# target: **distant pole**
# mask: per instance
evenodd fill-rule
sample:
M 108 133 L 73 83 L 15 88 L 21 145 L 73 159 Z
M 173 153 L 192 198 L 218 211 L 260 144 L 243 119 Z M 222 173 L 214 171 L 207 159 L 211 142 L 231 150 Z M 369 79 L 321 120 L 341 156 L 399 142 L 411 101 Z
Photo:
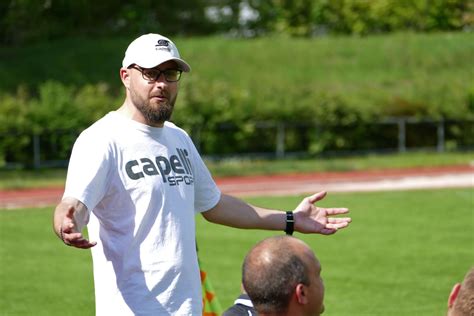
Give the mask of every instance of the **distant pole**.
M 277 158 L 283 158 L 285 154 L 285 127 L 283 123 L 279 122 L 277 125 L 277 133 L 276 154 Z
M 34 168 L 36 169 L 40 169 L 41 165 L 40 156 L 40 139 L 39 135 L 35 133 L 33 136 L 33 150 L 34 164 Z
M 398 121 L 398 151 L 401 152 L 406 152 L 406 121 L 404 118 L 400 118 Z
M 445 134 L 444 119 L 441 119 L 437 124 L 437 151 L 440 152 L 444 152 L 445 150 Z

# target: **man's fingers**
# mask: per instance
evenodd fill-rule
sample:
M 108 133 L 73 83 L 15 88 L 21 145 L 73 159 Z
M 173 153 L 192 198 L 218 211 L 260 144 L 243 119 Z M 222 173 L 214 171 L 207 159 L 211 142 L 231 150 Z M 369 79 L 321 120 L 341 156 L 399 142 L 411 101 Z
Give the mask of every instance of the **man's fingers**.
M 67 213 L 65 215 L 67 218 L 72 219 L 74 218 L 74 214 L 75 208 L 73 206 L 69 206 L 67 210 Z
M 66 245 L 72 246 L 85 249 L 90 248 L 96 245 L 96 242 L 90 242 L 89 240 L 85 239 L 81 233 L 65 233 L 67 234 L 63 234 L 64 239 L 63 240 Z
M 353 220 L 352 219 L 348 217 L 343 217 L 345 218 L 328 218 L 327 222 L 331 224 L 344 223 L 349 223 Z
M 327 208 L 323 209 L 325 210 L 327 215 L 334 215 L 345 214 L 349 212 L 349 209 L 347 208 Z
M 339 229 L 344 228 L 348 226 L 352 220 L 351 218 L 345 217 L 343 218 L 328 218 L 327 221 L 326 228 L 334 229 L 338 230 Z
M 60 231 L 61 238 L 66 245 L 74 247 L 83 249 L 87 249 L 92 247 L 96 245 L 96 242 L 91 242 L 83 237 L 82 233 L 77 231 L 74 216 L 75 209 L 73 206 L 69 206 L 63 219 L 62 225 Z
M 71 246 L 73 246 L 77 248 L 86 249 L 88 249 L 96 245 L 96 242 L 90 242 L 86 239 L 82 239 L 82 240 L 72 243 Z
M 75 241 L 66 245 L 70 246 L 83 249 L 88 249 L 96 245 L 96 242 L 89 242 L 88 240 L 85 239 L 81 240 Z
M 347 227 L 349 224 L 349 222 L 342 222 L 340 223 L 328 223 L 326 226 L 326 228 L 337 230 L 340 229 Z
M 69 222 L 62 224 L 62 230 L 63 234 L 66 233 L 70 234 L 73 233 L 73 230 L 75 226 L 74 227 L 74 223 L 70 222 Z
M 326 196 L 327 192 L 325 191 L 321 191 L 309 197 L 309 201 L 312 205 L 313 204 L 318 201 L 323 199 Z
M 75 240 L 83 239 L 83 237 L 81 233 L 75 232 L 77 233 L 63 233 L 63 235 L 64 239 L 69 241 L 70 242 L 74 241 Z
M 74 210 L 75 210 L 73 206 L 69 206 L 65 215 L 62 222 L 61 229 L 62 233 L 71 233 L 73 230 L 75 225 L 74 224 Z

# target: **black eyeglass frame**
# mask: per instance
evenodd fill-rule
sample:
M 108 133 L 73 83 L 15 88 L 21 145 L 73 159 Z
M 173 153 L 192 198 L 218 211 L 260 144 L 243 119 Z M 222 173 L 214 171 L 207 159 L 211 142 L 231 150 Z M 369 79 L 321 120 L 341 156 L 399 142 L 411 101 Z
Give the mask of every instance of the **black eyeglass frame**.
M 135 64 L 132 65 L 127 68 L 131 69 L 132 68 L 138 70 L 141 74 L 144 80 L 152 82 L 157 82 L 162 73 L 167 82 L 178 82 L 180 79 L 183 71 L 180 69 L 169 69 L 161 70 L 154 68 L 143 68 Z M 177 79 L 175 80 L 171 80 L 170 81 L 169 76 L 173 76 L 167 72 L 169 72 L 170 71 L 177 72 Z M 150 76 L 150 72 L 155 74 L 153 75 L 155 76 Z M 149 74 L 144 74 L 147 72 Z

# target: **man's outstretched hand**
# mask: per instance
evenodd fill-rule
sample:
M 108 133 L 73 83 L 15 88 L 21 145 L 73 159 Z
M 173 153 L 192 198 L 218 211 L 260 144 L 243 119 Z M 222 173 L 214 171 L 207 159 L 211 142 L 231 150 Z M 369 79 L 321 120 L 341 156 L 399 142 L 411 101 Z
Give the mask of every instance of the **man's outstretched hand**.
M 351 221 L 351 217 L 329 217 L 332 216 L 342 214 L 346 214 L 350 211 L 346 208 L 322 208 L 315 205 L 316 202 L 322 200 L 327 194 L 324 190 L 311 196 L 304 198 L 302 202 L 298 205 L 294 211 L 295 223 L 295 231 L 303 233 L 317 233 L 325 235 L 334 234 L 338 230 L 347 227 Z
M 74 212 L 75 210 L 73 206 L 69 206 L 64 216 L 61 224 L 60 229 L 59 235 L 62 240 L 66 245 L 76 247 L 76 248 L 87 249 L 92 247 L 96 245 L 96 242 L 91 242 L 85 238 L 82 233 L 77 230 L 77 226 L 74 217 Z

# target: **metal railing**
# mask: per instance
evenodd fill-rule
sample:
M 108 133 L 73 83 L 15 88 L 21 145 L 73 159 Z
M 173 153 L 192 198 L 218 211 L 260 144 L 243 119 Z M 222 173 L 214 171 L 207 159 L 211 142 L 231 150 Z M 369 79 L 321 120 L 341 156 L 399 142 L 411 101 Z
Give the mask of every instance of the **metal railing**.
M 272 150 L 237 153 L 212 154 L 211 157 L 240 156 L 262 156 L 278 158 L 283 158 L 287 156 L 330 153 L 335 154 L 382 152 L 392 151 L 400 153 L 424 149 L 433 150 L 439 152 L 474 149 L 474 120 L 462 120 L 464 121 L 421 119 L 406 117 L 398 117 L 396 118 L 387 118 L 378 122 L 347 125 L 333 125 L 321 123 L 303 124 L 276 122 L 260 122 L 255 124 L 256 130 L 263 130 L 272 131 L 273 137 L 260 139 L 260 148 L 267 147 L 271 144 Z M 296 150 L 288 144 L 288 134 L 293 133 L 295 129 L 304 130 L 300 135 L 307 133 L 317 142 L 320 135 L 343 128 L 349 129 L 348 135 L 351 129 L 355 129 L 363 125 L 376 129 L 374 138 L 378 138 L 379 143 L 372 146 L 342 146 L 338 147 L 329 145 L 322 149 L 311 152 L 309 146 Z M 203 154 L 208 154 L 203 135 L 207 132 L 205 127 L 193 128 L 191 135 L 197 147 Z M 217 132 L 214 130 L 210 132 L 218 135 L 222 132 L 231 133 L 238 131 L 238 126 L 224 125 L 219 127 Z M 384 139 L 380 134 L 386 129 L 391 129 L 392 133 L 386 133 L 385 144 L 380 143 Z M 369 131 L 365 137 L 370 137 Z M 354 139 L 353 143 L 358 142 Z
M 454 121 L 421 119 L 402 117 L 404 118 L 388 118 L 377 122 L 346 125 L 332 125 L 320 123 L 304 124 L 276 122 L 258 122 L 253 125 L 253 130 L 242 136 L 246 141 L 240 141 L 234 136 L 242 132 L 238 126 L 222 125 L 212 130 L 201 126 L 196 126 L 191 129 L 190 134 L 199 151 L 207 158 L 219 158 L 240 156 L 278 158 L 299 155 L 312 155 L 381 152 L 404 152 L 423 149 L 428 149 L 440 152 L 458 150 L 474 150 L 474 120 Z M 51 167 L 66 167 L 71 150 L 79 131 L 57 130 L 31 135 L 19 132 L 0 133 L 0 168 L 28 167 L 37 169 Z M 221 144 L 229 144 L 227 151 L 218 146 L 212 148 L 208 147 L 209 136 Z M 342 145 L 332 140 L 325 143 L 321 141 L 324 135 L 338 134 Z M 314 150 L 314 143 L 321 147 Z M 243 146 L 240 142 L 246 142 Z

